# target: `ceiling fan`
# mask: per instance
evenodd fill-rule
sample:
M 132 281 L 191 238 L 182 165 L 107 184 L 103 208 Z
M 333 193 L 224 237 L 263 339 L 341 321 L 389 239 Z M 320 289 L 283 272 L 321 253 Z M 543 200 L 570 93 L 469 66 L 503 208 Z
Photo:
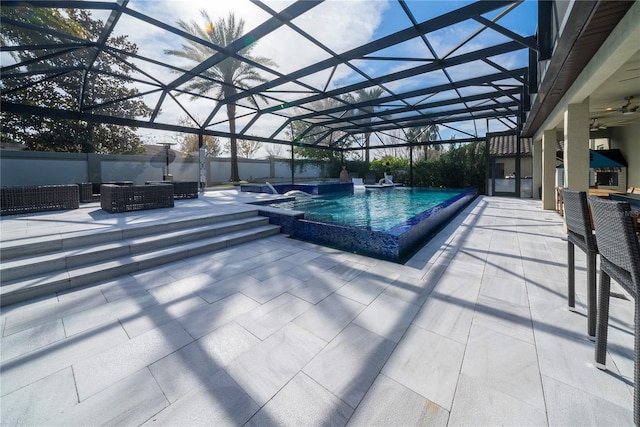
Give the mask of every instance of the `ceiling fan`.
M 610 107 L 605 110 L 608 111 L 616 111 L 626 115 L 629 114 L 633 114 L 638 111 L 639 107 L 640 109 L 640 104 L 634 103 L 636 104 L 632 104 L 632 102 L 633 96 L 629 96 L 625 97 L 626 102 L 621 108 L 615 109 Z
M 598 118 L 593 118 L 590 123 L 589 130 L 593 132 L 600 130 L 608 129 L 607 128 L 607 126 L 599 124 Z

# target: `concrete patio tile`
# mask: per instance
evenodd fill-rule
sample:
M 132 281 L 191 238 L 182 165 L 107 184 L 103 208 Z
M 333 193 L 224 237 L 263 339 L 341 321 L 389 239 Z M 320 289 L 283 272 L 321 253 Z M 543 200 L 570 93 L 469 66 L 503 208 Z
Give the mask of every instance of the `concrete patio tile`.
M 169 404 L 147 368 L 144 368 L 110 387 L 65 411 L 60 415 L 46 420 L 43 424 L 49 426 L 60 426 L 64 427 L 94 425 L 139 425 L 167 406 Z
M 444 296 L 439 293 L 432 293 L 431 297 L 427 300 L 413 320 L 413 324 L 421 328 L 439 335 L 447 337 L 462 344 L 466 344 L 473 318 L 475 304 L 458 298 Z
M 337 294 L 331 294 L 315 306 L 311 308 L 294 320 L 293 323 L 301 327 L 328 342 L 332 340 L 337 335 L 360 313 L 365 306 L 355 301 L 341 296 Z
M 186 297 L 163 304 L 159 304 L 148 307 L 137 313 L 124 317 L 120 317 L 119 321 L 129 337 L 133 338 L 188 314 L 195 310 L 208 306 L 207 302 L 197 295 L 186 296 Z
M 595 367 L 594 352 L 594 343 L 586 339 L 586 331 L 581 338 L 571 338 L 565 333 L 561 333 L 562 325 L 534 319 L 534 330 L 541 374 L 580 390 L 584 391 L 623 407 L 632 407 L 632 389 L 620 376 L 614 364 L 607 363 L 607 371 L 603 371 Z
M 92 357 L 79 361 L 73 365 L 74 373 L 80 402 L 91 396 L 184 346 L 193 340 L 177 322 L 172 322 L 102 352 Z
M 139 273 L 135 273 L 106 282 L 100 283 L 99 288 L 109 302 L 147 292 L 150 289 L 170 283 L 176 279 L 165 271 L 159 270 L 164 274 L 151 274 L 151 272 Z
M 419 309 L 417 305 L 411 304 L 383 293 L 376 298 L 370 305 L 363 310 L 353 322 L 355 324 L 365 328 L 387 339 L 397 343 L 405 333 Z
M 357 276 L 336 291 L 336 293 L 359 302 L 366 305 L 370 304 L 376 298 L 397 278 L 397 275 L 391 275 L 388 277 L 383 277 L 377 274 L 371 274 L 367 271 Z
M 33 351 L 3 362 L 0 368 L 0 391 L 5 395 L 83 360 L 129 340 L 121 325 L 117 324 L 106 325 L 48 345 Z
M 140 294 L 130 298 L 122 299 L 68 315 L 63 318 L 65 329 L 67 336 L 72 336 L 84 331 L 112 322 L 120 318 L 127 318 L 139 315 L 147 308 L 158 304 L 154 297 L 148 294 Z
M 402 274 L 386 288 L 382 295 L 387 295 L 414 305 L 420 306 L 425 302 L 435 286 L 436 281 L 431 281 L 423 280 L 417 272 L 416 275 L 412 274 Z
M 427 426 L 447 426 L 449 415 L 448 411 L 380 373 L 348 423 L 349 426 L 416 426 L 420 425 Z
M 261 406 L 267 402 L 309 362 L 326 344 L 323 340 L 295 325 L 291 324 L 280 330 L 239 357 L 225 369 L 244 390 Z
M 485 275 L 517 280 L 524 280 L 524 270 L 520 260 L 516 260 L 511 257 L 494 256 L 488 255 L 484 271 Z
M 207 386 L 194 390 L 152 417 L 142 425 L 149 426 L 155 425 L 162 426 L 206 426 L 242 425 L 260 408 L 233 380 L 224 370 L 219 370 L 211 379 Z
M 258 337 L 263 340 L 312 307 L 313 305 L 288 293 L 285 293 L 235 319 L 239 324 Z
M 480 295 L 476 301 L 474 319 L 474 325 L 482 326 L 495 331 L 529 343 L 534 345 L 534 339 L 531 318 L 530 308 L 526 306 L 521 306 L 512 304 L 493 298 Z
M 511 279 L 495 276 L 490 276 L 485 274 L 482 279 L 480 291 L 480 295 L 482 295 L 504 301 L 508 303 L 523 306 L 528 306 L 528 296 L 526 290 L 526 285 L 524 279 Z
M 162 304 L 194 294 L 196 292 L 214 284 L 215 280 L 209 274 L 203 273 L 198 273 L 172 282 L 168 284 L 156 287 L 148 291 L 158 302 Z
M 564 300 L 565 306 L 567 303 L 567 278 L 565 277 L 560 281 L 540 276 L 529 276 L 525 277 L 525 281 L 529 298 L 536 298 L 544 300 L 554 300 L 559 299 Z
M 259 280 L 255 278 L 242 273 L 240 273 L 231 277 L 217 281 L 210 286 L 197 291 L 197 294 L 210 304 L 220 300 L 240 291 L 245 287 L 260 286 Z
M 77 312 L 102 305 L 107 302 L 103 295 L 96 293 L 90 293 L 78 298 L 68 298 L 63 302 L 59 302 L 56 297 L 48 298 L 21 306 L 15 311 L 12 306 L 2 310 L 7 313 L 5 317 L 4 337 L 62 317 Z
M 536 278 L 541 277 L 546 280 L 552 280 L 558 283 L 567 283 L 567 274 L 566 253 L 563 259 L 566 262 L 562 263 L 550 263 L 549 261 L 524 259 L 522 262 L 525 278 Z
M 260 281 L 265 281 L 272 277 L 281 275 L 287 272 L 295 267 L 295 264 L 284 259 L 279 259 L 272 261 L 265 264 L 259 263 L 255 268 L 251 269 L 246 272 L 249 276 L 253 277 Z
M 447 410 L 450 410 L 455 392 L 464 352 L 464 346 L 458 342 L 422 329 L 412 325 L 384 367 L 382 373 Z
M 77 404 L 77 394 L 72 369 L 68 367 L 37 381 L 3 397 L 1 401 L 2 426 L 28 426 L 45 425 L 44 420 Z
M 300 279 L 284 274 L 278 274 L 280 275 L 273 276 L 261 282 L 243 283 L 241 289 L 242 293 L 263 304 L 288 291 L 288 290 L 300 285 L 303 283 Z
M 303 370 L 308 375 L 339 398 L 348 404 L 355 409 L 389 357 L 395 346 L 393 342 L 385 339 L 356 325 L 351 324 L 346 328 L 309 363 Z
M 630 426 L 634 425 L 632 406 L 620 406 L 604 399 L 599 398 L 590 393 L 569 386 L 561 382 L 543 375 L 542 379 L 545 395 L 546 407 L 549 425 L 577 425 L 586 426 L 591 425 Z
M 494 389 L 508 395 L 542 411 L 545 407 L 535 345 L 531 343 L 523 341 L 481 326 L 474 321 L 465 353 L 462 367 L 461 374 L 474 379 L 488 388 Z
M 334 258 L 334 255 L 331 255 L 326 257 L 337 262 L 338 264 L 326 271 L 326 276 L 333 277 L 339 280 L 348 281 L 353 279 L 367 270 L 368 266 L 362 264 L 356 263 L 343 263 L 338 259 Z
M 220 327 L 233 320 L 237 317 L 259 306 L 254 300 L 240 293 L 236 293 L 207 306 L 202 306 L 177 319 L 178 321 L 193 338 L 197 339 Z
M 260 342 L 257 338 L 235 323 L 231 322 L 157 361 L 148 367 L 169 401 L 173 402 L 194 389 L 209 385 L 212 375 Z
M 303 373 L 299 373 L 272 398 L 246 425 L 258 427 L 267 426 L 296 426 L 311 425 L 344 426 L 354 410 L 325 389 L 313 380 Z
M 308 250 L 300 250 L 284 258 L 283 260 L 296 265 L 304 265 L 308 263 L 314 259 L 323 255 L 319 252 Z
M 287 274 L 303 281 L 310 281 L 310 280 L 323 278 L 325 272 L 337 264 L 329 262 L 324 262 L 325 257 L 318 257 L 308 263 L 296 265 L 291 269 L 287 271 Z
M 32 351 L 50 344 L 61 340 L 65 338 L 65 332 L 61 318 L 51 321 L 17 333 L 4 337 L 0 338 L 0 347 L 2 350 L 0 353 L 0 360 L 4 362 L 10 359 Z
M 321 301 L 344 285 L 347 282 L 320 273 L 318 276 L 311 278 L 288 290 L 289 293 L 306 301 L 313 304 L 316 304 Z

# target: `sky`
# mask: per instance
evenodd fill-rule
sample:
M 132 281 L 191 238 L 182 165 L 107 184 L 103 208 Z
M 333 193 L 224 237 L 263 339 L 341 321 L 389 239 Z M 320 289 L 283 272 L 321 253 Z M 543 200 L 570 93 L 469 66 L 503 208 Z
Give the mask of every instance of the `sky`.
M 411 26 L 411 22 L 396 0 L 327 0 L 293 21 L 294 25 L 323 43 L 330 52 L 341 53 Z M 199 11 L 206 10 L 213 22 L 231 12 L 245 21 L 245 32 L 252 30 L 271 16 L 249 0 L 196 1 L 192 0 L 130 0 L 127 7 L 176 28 L 178 19 L 204 27 L 208 24 Z M 278 73 L 289 73 L 328 58 L 330 53 L 311 43 L 287 26 L 282 26 L 253 44 L 252 55 L 268 57 L 276 63 Z M 183 38 L 146 23 L 128 14 L 123 14 L 119 21 L 114 35 L 124 35 L 138 46 L 139 53 L 161 62 L 188 69 L 196 65 L 164 54 L 165 49 L 178 49 L 186 42 Z M 172 124 L 187 116 L 183 108 L 189 111 L 196 120 L 202 121 L 216 105 L 214 100 L 193 100 L 183 95 L 176 98 L 182 107 L 168 96 L 156 121 Z M 426 35 L 439 58 L 444 56 L 482 26 L 476 22 L 467 21 Z M 330 89 L 361 81 L 365 78 L 342 64 L 333 72 L 329 69 L 301 78 L 302 83 L 320 89 Z M 497 22 L 524 36 L 535 34 L 536 1 L 526 0 Z M 471 1 L 409 0 L 405 2 L 419 23 L 467 5 Z M 432 54 L 423 42 L 417 38 L 373 54 L 381 57 L 432 58 Z M 419 62 L 408 60 L 402 61 L 359 60 L 352 63 L 372 77 L 416 66 Z M 385 88 L 396 93 L 447 82 L 446 77 L 441 71 L 389 83 Z M 487 29 L 454 53 L 455 55 L 479 49 L 488 45 L 508 41 L 507 37 Z M 480 63 L 450 68 L 451 77 L 455 80 L 496 72 L 496 68 Z M 249 134 L 268 136 L 286 120 L 267 114 L 251 127 Z M 453 130 L 442 128 L 442 138 L 465 137 L 468 133 L 483 135 L 486 130 L 484 123 L 466 123 Z M 178 75 L 162 67 L 137 61 L 142 70 L 165 83 L 173 81 Z M 506 55 L 493 59 L 506 68 L 527 66 L 526 53 Z M 166 142 L 176 135 L 139 128 L 138 133 L 150 143 Z M 265 1 L 267 7 L 279 12 L 291 5 L 293 1 Z M 212 122 L 221 122 L 212 129 L 228 131 L 225 112 L 223 108 Z M 241 116 L 251 110 L 238 108 L 237 128 L 241 130 L 250 118 Z M 273 95 L 284 101 L 301 97 L 299 93 L 291 94 L 279 93 Z M 153 109 L 159 97 L 157 93 L 143 97 Z M 93 16 L 106 22 L 109 12 L 95 10 Z M 290 84 L 283 87 L 292 90 L 306 90 L 298 85 Z M 141 92 L 149 90 L 151 86 L 135 83 Z M 503 9 L 484 16 L 491 19 Z M 270 80 L 276 77 L 264 72 L 263 77 Z M 142 80 L 149 79 L 143 74 L 137 74 Z

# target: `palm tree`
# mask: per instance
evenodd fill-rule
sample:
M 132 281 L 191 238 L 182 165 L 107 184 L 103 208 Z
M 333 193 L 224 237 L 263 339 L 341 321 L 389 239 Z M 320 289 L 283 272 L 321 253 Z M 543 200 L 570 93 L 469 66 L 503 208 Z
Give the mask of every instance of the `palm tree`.
M 375 87 L 368 90 L 366 89 L 361 89 L 356 91 L 356 102 L 364 102 L 376 99 L 380 97 L 385 91 L 380 87 Z M 365 161 L 368 166 L 370 161 L 369 151 L 371 131 L 368 132 L 365 132 Z M 374 106 L 360 107 L 359 109 L 368 113 L 373 113 Z M 362 119 L 361 123 L 365 124 L 369 124 L 372 118 Z
M 413 142 L 419 142 L 424 143 L 430 141 L 437 140 L 439 136 L 439 132 L 438 125 L 434 124 L 428 124 L 430 125 L 425 125 L 411 128 L 408 130 L 407 135 L 408 139 Z M 429 145 L 424 144 L 423 147 L 424 156 L 425 160 L 428 160 L 428 155 Z M 441 149 L 441 144 L 434 144 L 433 147 L 435 151 L 439 152 Z
M 200 94 L 204 94 L 214 91 L 217 99 L 226 99 L 235 95 L 239 89 L 249 89 L 249 83 L 256 82 L 262 83 L 268 81 L 257 73 L 254 67 L 233 57 L 228 57 L 202 73 L 213 80 L 197 79 L 185 87 Z M 206 11 L 202 10 L 201 14 L 208 24 L 205 28 L 194 20 L 189 23 L 182 20 L 177 21 L 177 25 L 185 31 L 201 39 L 207 40 L 218 46 L 225 47 L 243 35 L 245 21 L 241 19 L 237 21 L 233 13 L 229 13 L 227 19 L 221 18 L 213 25 Z M 190 60 L 199 64 L 214 55 L 216 51 L 194 40 L 187 40 L 180 50 L 165 50 L 165 54 L 172 55 Z M 228 103 L 226 107 L 229 124 L 231 163 L 231 172 L 230 181 L 236 182 L 240 180 L 238 170 L 236 128 L 235 124 L 236 110 L 236 104 Z M 254 57 L 249 54 L 255 46 L 255 42 L 237 52 L 244 57 L 264 65 L 277 66 L 272 60 L 264 57 Z M 249 102 L 257 107 L 255 97 L 249 97 Z M 260 97 L 266 102 L 266 98 Z

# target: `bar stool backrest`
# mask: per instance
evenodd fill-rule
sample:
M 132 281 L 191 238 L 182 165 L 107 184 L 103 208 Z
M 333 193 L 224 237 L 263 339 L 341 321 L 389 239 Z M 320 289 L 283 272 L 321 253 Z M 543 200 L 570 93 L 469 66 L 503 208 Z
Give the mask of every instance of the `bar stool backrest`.
M 597 247 L 595 237 L 592 232 L 591 222 L 587 200 L 586 192 L 564 189 L 562 191 L 564 206 L 564 213 L 569 234 L 575 239 L 578 239 L 585 247 L 581 248 L 593 252 L 597 251 Z
M 605 200 L 592 196 L 589 200 L 594 220 L 596 236 L 600 255 L 616 266 L 630 273 L 633 282 L 636 286 L 640 286 L 640 247 L 635 231 L 629 203 Z

